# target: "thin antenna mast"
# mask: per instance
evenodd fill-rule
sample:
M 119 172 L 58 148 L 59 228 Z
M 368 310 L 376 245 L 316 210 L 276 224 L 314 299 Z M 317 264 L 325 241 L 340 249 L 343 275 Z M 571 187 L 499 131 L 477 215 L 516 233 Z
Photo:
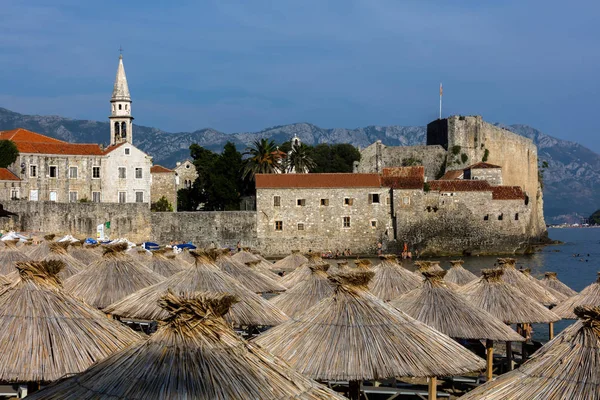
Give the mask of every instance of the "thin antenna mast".
M 442 106 L 443 88 L 442 83 L 440 83 L 439 94 L 439 119 L 442 119 Z

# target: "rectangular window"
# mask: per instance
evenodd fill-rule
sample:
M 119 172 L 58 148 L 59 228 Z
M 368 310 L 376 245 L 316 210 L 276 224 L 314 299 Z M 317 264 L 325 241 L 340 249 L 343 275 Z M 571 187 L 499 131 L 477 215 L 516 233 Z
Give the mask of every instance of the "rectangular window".
M 35 165 L 30 165 L 30 177 L 37 177 L 37 166 Z
M 118 202 L 121 203 L 126 203 L 126 192 L 118 192 Z
M 135 178 L 138 179 L 142 179 L 142 168 L 135 168 Z
M 379 204 L 380 202 L 380 198 L 379 194 L 374 193 L 370 193 L 372 194 L 369 194 L 369 203 L 372 204 Z
M 99 166 L 96 166 L 92 167 L 92 178 L 97 179 L 101 178 L 100 177 L 100 168 Z
M 376 220 L 372 220 L 370 221 L 370 225 L 372 228 L 376 228 L 377 226 L 377 222 Z
M 69 167 L 69 178 L 72 179 L 77 179 L 78 177 L 78 168 L 76 167 Z
M 56 166 L 49 166 L 49 177 L 53 178 L 57 178 L 58 176 L 58 167 Z
M 38 201 L 38 190 L 30 190 L 29 200 L 32 201 Z
M 126 179 L 126 168 L 124 167 L 118 167 L 118 177 L 121 179 Z
M 281 221 L 275 221 L 275 230 L 278 231 L 282 231 L 283 229 L 283 222 Z
M 305 199 L 297 199 L 297 206 L 305 206 Z
M 125 148 L 124 150 L 124 154 L 127 155 L 131 154 L 130 153 L 130 149 L 129 148 Z
M 303 231 L 304 229 L 304 223 L 298 223 L 297 227 L 298 231 Z
M 92 202 L 96 203 L 100 203 L 101 201 L 101 192 L 92 192 Z
M 402 201 L 403 205 L 409 205 L 410 203 L 410 198 L 405 196 Z
M 515 216 L 515 220 L 519 220 L 519 213 L 516 213 Z
M 329 206 L 329 199 L 321 199 L 320 203 L 322 207 L 323 206 Z
M 144 201 L 144 193 L 142 192 L 135 192 L 136 198 L 136 202 L 139 203 L 143 203 Z
M 347 206 L 352 206 L 353 204 L 353 198 L 344 198 L 344 205 Z
M 498 219 L 499 221 L 503 220 L 503 214 L 499 214 L 501 215 L 498 215 Z
M 278 207 L 280 207 L 281 200 L 280 196 L 274 196 L 273 199 L 273 206 Z
M 489 215 L 486 214 L 483 219 L 485 220 L 483 221 L 488 221 L 489 219 Z
M 71 191 L 70 193 L 69 191 L 69 202 L 73 203 L 78 201 L 78 192 Z
M 57 192 L 55 191 L 50 191 L 49 194 L 49 200 L 53 202 L 56 202 L 57 200 Z
M 19 198 L 19 188 L 11 188 L 11 199 L 14 200 L 18 200 Z
M 350 217 L 343 217 L 343 227 L 346 228 L 350 228 Z

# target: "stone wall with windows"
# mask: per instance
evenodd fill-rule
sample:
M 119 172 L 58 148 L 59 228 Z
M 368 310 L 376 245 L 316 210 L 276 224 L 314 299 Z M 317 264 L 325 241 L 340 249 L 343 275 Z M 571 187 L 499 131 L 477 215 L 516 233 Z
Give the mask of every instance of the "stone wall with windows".
M 169 202 L 173 208 L 173 212 L 177 210 L 177 192 L 175 171 L 170 172 L 160 172 L 152 173 L 151 192 L 151 203 L 155 203 L 164 196 Z
M 146 203 L 149 207 L 151 192 L 151 176 L 150 169 L 152 165 L 152 159 L 146 154 L 129 143 L 125 143 L 117 147 L 104 156 L 102 163 L 102 202 L 127 203 L 133 203 L 137 202 Z

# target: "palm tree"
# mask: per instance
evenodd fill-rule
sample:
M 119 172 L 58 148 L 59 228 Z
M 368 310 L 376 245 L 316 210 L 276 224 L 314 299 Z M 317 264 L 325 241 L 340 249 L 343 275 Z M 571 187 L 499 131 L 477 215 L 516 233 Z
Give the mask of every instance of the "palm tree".
M 252 146 L 247 148 L 243 155 L 249 157 L 244 160 L 244 164 L 242 170 L 242 178 L 247 179 L 254 180 L 255 174 L 264 173 L 277 173 L 281 168 L 281 158 L 273 140 L 262 138 L 253 142 Z
M 316 167 L 316 162 L 311 158 L 309 147 L 303 143 L 291 145 L 293 146 L 286 160 L 286 172 L 291 173 L 307 173 Z

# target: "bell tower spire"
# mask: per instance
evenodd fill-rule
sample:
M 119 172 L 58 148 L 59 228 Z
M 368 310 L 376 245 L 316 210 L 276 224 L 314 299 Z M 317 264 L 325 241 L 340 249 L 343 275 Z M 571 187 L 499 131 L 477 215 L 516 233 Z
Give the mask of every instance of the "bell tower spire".
M 126 142 L 132 143 L 132 124 L 133 118 L 131 112 L 131 99 L 124 67 L 122 54 L 119 55 L 119 63 L 115 80 L 112 96 L 110 101 L 111 105 L 111 114 L 109 118 L 111 134 L 110 144 L 114 145 Z

